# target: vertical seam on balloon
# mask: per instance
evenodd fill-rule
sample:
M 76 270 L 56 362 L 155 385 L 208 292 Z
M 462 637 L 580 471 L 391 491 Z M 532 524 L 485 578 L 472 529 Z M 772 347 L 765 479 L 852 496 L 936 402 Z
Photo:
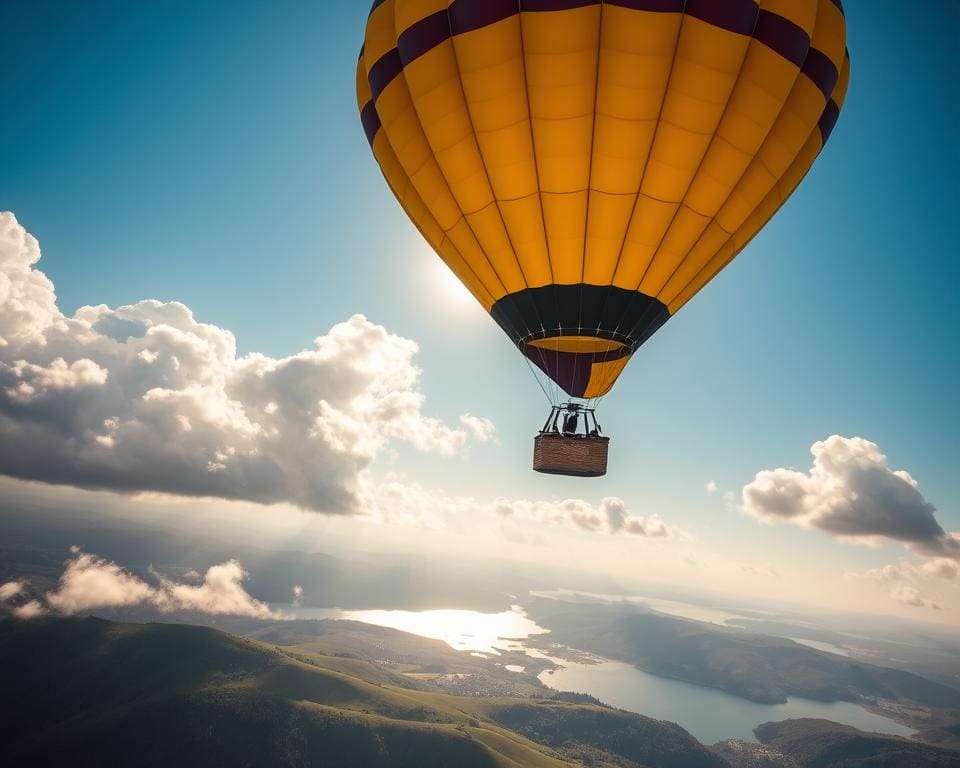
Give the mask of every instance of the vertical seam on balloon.
M 664 230 L 662 235 L 644 272 L 639 279 L 635 290 L 639 290 L 650 268 L 656 259 L 661 248 L 689 194 L 692 187 L 699 173 L 717 138 L 717 133 L 726 115 L 738 86 L 745 64 L 750 53 L 750 47 L 754 44 L 763 45 L 754 37 L 759 18 L 760 6 L 755 4 L 757 12 L 748 42 L 734 80 L 734 84 L 729 93 L 723 109 L 712 135 L 710 142 L 693 173 L 675 212 Z M 709 225 L 709 220 L 702 233 L 688 251 L 683 255 L 657 292 L 657 295 L 669 281 L 684 262 Z M 767 135 L 776 121 L 774 117 Z
M 471 133 L 490 193 L 494 204 L 496 208 L 513 256 L 525 288 L 529 289 L 530 285 L 519 258 L 518 254 L 495 193 L 484 156 L 477 139 L 476 129 L 469 103 L 463 86 L 462 75 L 455 43 L 450 15 L 450 8 L 454 0 L 450 0 L 446 7 L 446 15 L 450 36 L 450 43 L 458 80 L 460 93 L 463 99 L 463 105 L 469 121 Z M 538 322 L 542 325 L 542 321 L 536 308 L 534 307 Z M 526 328 L 527 336 L 532 329 Z
M 455 244 L 449 237 L 447 231 L 443 229 L 439 222 L 419 191 L 416 187 L 411 177 L 407 172 L 400 161 L 395 148 L 393 146 L 386 128 L 381 121 L 381 126 L 380 130 L 383 131 L 384 140 L 397 160 L 397 164 L 404 175 L 405 180 L 408 185 L 408 190 L 417 196 L 422 204 L 426 212 L 433 218 L 442 234 L 440 242 L 436 248 L 434 248 L 438 258 L 443 262 L 443 259 L 438 250 L 445 240 L 449 241 L 451 245 L 460 257 L 467 268 L 477 281 L 477 284 L 483 288 L 490 296 L 493 304 L 496 300 L 494 294 L 487 285 L 485 281 L 481 279 L 469 261 L 460 251 Z M 364 49 L 363 65 L 368 77 L 368 86 L 369 84 L 369 78 L 370 66 L 367 64 Z M 411 218 L 412 223 L 413 222 L 416 229 L 423 235 L 423 231 L 417 222 Z M 394 193 L 403 208 L 406 212 L 406 208 L 403 203 L 403 199 Z M 375 111 L 376 109 L 376 99 L 371 99 Z M 393 187 L 388 178 L 387 179 L 388 186 Z M 499 282 L 499 276 L 491 269 Z M 381 174 L 386 177 L 381 166 Z M 430 243 L 429 239 L 424 234 L 424 238 Z M 411 107 L 413 107 L 411 95 Z M 413 108 L 415 115 L 417 111 Z M 404 80 L 404 85 L 406 88 L 406 83 Z M 409 87 L 407 90 L 409 96 Z M 394 26 L 394 34 L 395 32 L 395 24 Z
M 460 82 L 460 90 L 479 158 L 493 201 L 496 206 L 501 222 L 526 290 L 530 288 L 530 283 L 521 263 L 511 234 L 504 217 L 491 180 L 484 155 L 477 139 L 477 134 L 469 102 L 463 87 L 462 78 L 450 14 L 450 7 L 455 0 L 450 0 L 446 7 L 446 14 L 448 26 L 450 33 L 450 43 L 458 78 Z M 520 351 L 532 375 L 552 405 L 553 401 L 537 375 L 533 370 L 533 365 L 521 346 Z M 531 297 L 535 315 L 542 331 L 544 327 L 536 304 Z M 529 336 L 533 330 L 527 327 L 525 336 Z M 544 226 L 544 240 L 546 245 L 546 234 Z M 510 294 L 505 294 L 504 298 L 508 298 Z
M 786 203 L 789 198 L 792 194 L 800 185 L 812 169 L 817 159 L 822 152 L 826 142 L 822 143 L 820 151 L 813 158 L 807 168 L 790 190 L 788 194 L 784 196 L 773 212 L 767 220 L 768 221 L 772 220 Z M 736 257 L 752 240 L 759 233 L 759 229 L 753 236 L 731 255 L 727 261 L 716 270 L 714 276 L 727 267 Z M 681 294 L 692 284 L 696 281 L 707 267 L 707 263 L 675 294 L 674 299 Z M 804 144 L 819 130 L 819 126 L 815 126 L 808 135 Z M 732 240 L 736 233 L 735 231 L 724 241 L 723 245 Z M 779 187 L 782 180 L 782 175 L 777 181 L 776 187 Z M 842 103 L 838 103 L 838 109 L 842 109 Z M 692 298 L 692 296 L 685 300 L 684 304 Z M 831 100 L 834 95 L 831 92 Z M 795 163 L 797 158 L 793 159 Z M 844 63 L 849 66 L 847 62 Z M 835 85 L 834 90 L 837 89 Z
M 766 144 L 769 139 L 774 127 L 778 121 L 792 94 L 797 82 L 802 74 L 802 70 L 803 62 L 799 66 L 791 88 L 787 95 L 787 98 L 783 100 L 776 116 L 768 131 L 753 157 L 751 159 L 747 166 L 737 179 L 727 195 L 716 212 L 719 213 L 730 199 L 739 186 L 742 180 L 753 163 L 757 162 L 772 175 L 774 175 L 763 159 L 758 156 L 760 152 Z M 696 278 L 701 273 L 703 268 L 700 269 L 691 279 L 674 294 L 674 298 L 685 290 Z M 702 239 L 706 232 L 706 227 L 691 247 L 686 256 L 693 251 Z M 820 8 L 820 0 L 817 1 L 814 19 L 814 27 Z M 722 248 L 733 236 L 736 232 L 730 232 L 728 237 L 720 247 Z M 673 276 L 673 273 L 664 284 L 664 288 Z M 716 223 L 716 213 L 710 220 Z M 808 49 L 812 48 L 812 34 L 811 37 L 811 43 Z M 718 223 L 717 226 L 726 231 Z M 779 183 L 779 177 L 777 177 L 777 183 Z
M 582 309 L 583 291 L 589 222 L 594 146 L 595 140 L 599 91 L 599 80 L 602 45 L 603 17 L 604 1 L 599 2 L 599 16 L 597 34 L 597 52 L 595 62 L 595 76 L 591 134 L 587 183 L 585 192 L 586 196 L 586 206 L 585 210 L 583 244 L 581 259 L 580 283 L 578 313 L 578 335 L 582 335 L 583 325 Z M 575 356 L 574 361 L 574 368 L 573 381 L 576 381 L 577 368 L 579 363 L 579 356 Z M 592 373 L 592 360 L 591 362 L 591 375 Z
M 628 233 L 635 215 L 643 183 L 659 130 L 660 122 L 669 92 L 678 53 L 679 43 L 683 30 L 683 26 L 686 19 L 686 0 L 684 0 L 683 8 L 680 12 L 681 16 L 675 40 L 671 63 L 655 125 L 654 131 L 641 173 L 637 191 L 634 197 L 634 203 L 629 217 L 625 226 L 617 259 L 610 278 L 612 286 L 622 259 Z M 620 326 L 625 316 L 625 312 L 620 318 L 613 332 L 619 332 Z M 605 301 L 601 314 L 601 318 L 608 302 Z
M 533 120 L 529 92 L 526 64 L 525 41 L 524 42 L 522 0 L 517 0 L 518 11 L 517 15 L 521 48 L 521 62 L 523 74 L 524 97 L 526 102 L 530 137 L 538 194 L 545 247 L 547 252 L 548 264 L 550 271 L 551 286 L 555 285 L 555 277 L 552 257 L 545 219 L 543 200 L 543 191 L 541 186 L 535 136 L 533 129 Z M 551 294 L 555 308 L 559 331 L 560 313 L 555 290 L 551 290 Z M 555 356 L 556 369 L 559 370 L 559 351 Z
M 446 236 L 462 220 L 473 237 L 479 250 L 490 267 L 492 274 L 503 291 L 503 295 L 507 295 L 506 287 L 480 243 L 476 233 L 464 215 L 441 168 L 435 158 L 432 158 L 438 169 L 441 178 L 448 193 L 461 214 L 460 218 L 447 230 L 443 230 Z M 419 113 L 416 108 L 411 91 L 407 82 L 405 68 L 401 66 L 401 70 L 397 77 L 403 77 L 403 84 L 406 89 L 409 102 L 424 141 L 429 149 L 430 145 Z M 394 12 L 392 37 L 398 37 L 396 27 L 396 16 Z M 461 254 L 464 259 L 465 263 L 469 263 L 465 255 Z M 394 3 L 394 11 L 396 6 Z
M 814 157 L 811 161 L 807 169 L 793 187 L 788 195 L 782 199 L 770 216 L 766 221 L 771 221 L 785 204 L 794 191 L 802 182 L 813 166 L 823 147 Z M 759 230 L 739 248 L 734 247 L 734 251 L 730 256 L 715 272 L 711 280 L 730 264 L 746 247 L 759 232 Z M 674 300 L 684 292 L 689 286 L 695 282 L 709 265 L 709 261 L 674 295 Z M 732 241 L 737 232 L 735 230 L 723 243 L 717 251 L 717 253 L 728 243 Z M 818 128 L 815 126 L 808 136 L 804 144 L 806 143 Z M 773 191 L 772 188 L 760 203 L 760 206 Z M 779 187 L 781 179 L 778 179 L 774 187 Z M 684 303 L 690 300 L 691 296 Z M 793 160 L 796 162 L 797 158 Z

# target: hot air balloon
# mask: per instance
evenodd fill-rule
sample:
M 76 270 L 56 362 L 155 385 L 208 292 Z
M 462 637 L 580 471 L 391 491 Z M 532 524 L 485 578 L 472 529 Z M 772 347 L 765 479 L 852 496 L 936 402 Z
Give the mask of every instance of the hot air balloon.
M 424 238 L 510 338 L 541 378 L 554 409 L 535 441 L 535 470 L 593 476 L 606 472 L 607 443 L 594 416 L 595 401 L 609 391 L 636 350 L 740 252 L 794 191 L 827 141 L 843 103 L 849 75 L 845 20 L 839 0 L 374 0 L 357 69 L 357 95 L 362 125 L 388 185 Z

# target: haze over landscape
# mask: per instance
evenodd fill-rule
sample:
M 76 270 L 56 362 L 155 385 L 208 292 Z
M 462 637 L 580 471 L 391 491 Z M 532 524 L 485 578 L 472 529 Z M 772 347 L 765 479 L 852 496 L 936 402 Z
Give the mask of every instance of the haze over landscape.
M 844 2 L 852 85 L 829 144 L 786 206 L 710 286 L 643 346 L 596 411 L 611 442 L 606 476 L 590 479 L 532 473 L 529 444 L 549 410 L 521 355 L 412 227 L 381 177 L 357 118 L 354 69 L 369 9 L 290 2 L 270 11 L 254 3 L 174 2 L 21 5 L 6 10 L 0 166 L 0 638 L 4 700 L 0 734 L 15 764 L 150 765 L 588 766 L 757 768 L 960 765 L 960 413 L 953 222 L 960 205 L 958 6 Z

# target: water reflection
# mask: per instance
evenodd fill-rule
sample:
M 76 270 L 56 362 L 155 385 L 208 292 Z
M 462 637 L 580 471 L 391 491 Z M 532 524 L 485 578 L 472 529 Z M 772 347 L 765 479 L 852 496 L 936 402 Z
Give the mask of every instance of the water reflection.
M 598 663 L 578 663 L 555 657 L 527 645 L 524 641 L 532 636 L 550 632 L 529 619 L 520 606 L 515 605 L 508 611 L 487 614 L 469 610 L 430 610 L 422 611 L 380 610 L 296 609 L 297 618 L 347 619 L 391 628 L 446 642 L 453 649 L 468 652 L 475 656 L 496 655 L 505 650 L 524 652 L 532 658 L 551 660 L 563 667 L 541 673 L 538 679 L 552 688 L 589 694 L 610 705 L 652 717 L 679 723 L 701 741 L 708 744 L 727 738 L 754 740 L 752 729 L 761 723 L 799 717 L 824 718 L 865 730 L 906 736 L 913 732 L 909 728 L 848 702 L 823 703 L 796 698 L 779 705 L 758 704 L 717 690 L 648 674 L 628 664 L 603 660 Z M 505 668 L 521 675 L 525 670 L 519 665 L 510 665 Z M 833 646 L 821 649 L 844 654 L 844 649 Z
M 442 640 L 456 650 L 490 653 L 495 654 L 500 650 L 524 650 L 522 640 L 534 635 L 549 632 L 528 618 L 520 606 L 512 606 L 510 610 L 497 613 L 483 613 L 467 610 L 428 610 L 419 612 L 395 610 L 373 610 L 343 611 L 336 618 L 353 620 L 392 628 L 430 638 Z
M 869 712 L 858 705 L 847 702 L 824 703 L 791 697 L 786 704 L 768 705 L 756 703 L 712 689 L 648 674 L 628 664 L 616 662 L 585 664 L 564 661 L 564 668 L 541 673 L 538 679 L 552 688 L 589 694 L 610 705 L 659 719 L 670 720 L 681 725 L 702 742 L 709 744 L 729 737 L 755 741 L 752 729 L 761 723 L 792 718 L 823 718 L 865 730 L 907 736 L 913 731 L 885 717 Z

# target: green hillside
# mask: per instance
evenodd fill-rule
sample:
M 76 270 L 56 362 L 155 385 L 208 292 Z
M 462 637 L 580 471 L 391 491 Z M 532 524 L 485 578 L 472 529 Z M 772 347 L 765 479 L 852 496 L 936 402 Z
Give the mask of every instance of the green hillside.
M 843 700 L 862 703 L 877 700 L 909 702 L 944 711 L 947 719 L 953 721 L 960 712 L 960 691 L 908 672 L 869 664 L 812 649 L 791 640 L 652 613 L 630 605 L 570 603 L 540 599 L 527 606 L 528 615 L 550 631 L 549 642 L 558 642 L 608 658 L 627 662 L 653 674 L 711 687 L 760 703 L 784 703 L 790 695 L 821 701 Z
M 773 747 L 790 756 L 799 768 L 960 768 L 960 753 L 898 737 L 866 732 L 844 725 L 817 719 L 794 719 L 773 723 L 765 723 L 755 729 L 756 736 L 766 746 Z
M 719 768 L 727 765 L 677 726 L 602 707 L 546 700 L 465 698 L 411 689 L 409 680 L 368 662 L 316 653 L 297 658 L 269 645 L 203 627 L 162 624 L 119 624 L 97 619 L 49 619 L 27 622 L 0 621 L 0 680 L 5 702 L 0 732 L 8 765 L 44 765 L 68 761 L 73 765 L 202 766 L 391 766 L 469 768 L 561 768 L 576 765 L 669 768 L 680 766 Z

